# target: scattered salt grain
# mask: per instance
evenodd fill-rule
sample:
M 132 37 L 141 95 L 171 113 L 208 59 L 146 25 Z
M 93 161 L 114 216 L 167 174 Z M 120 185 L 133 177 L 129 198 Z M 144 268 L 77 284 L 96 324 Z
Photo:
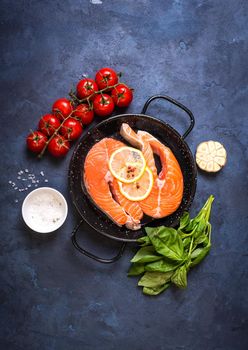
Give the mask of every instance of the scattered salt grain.
M 15 199 L 15 203 L 18 203 L 18 199 Z
M 27 168 L 24 169 L 17 172 L 16 180 L 23 181 L 24 186 L 22 187 L 18 181 L 17 185 L 14 181 L 8 179 L 8 182 L 13 189 L 14 190 L 20 192 L 27 191 L 32 189 L 32 187 L 38 187 L 38 184 L 42 182 L 48 182 L 48 179 L 44 179 L 45 173 L 42 169 L 37 175 L 33 173 Z M 17 200 L 16 204 L 18 202 L 18 198 Z

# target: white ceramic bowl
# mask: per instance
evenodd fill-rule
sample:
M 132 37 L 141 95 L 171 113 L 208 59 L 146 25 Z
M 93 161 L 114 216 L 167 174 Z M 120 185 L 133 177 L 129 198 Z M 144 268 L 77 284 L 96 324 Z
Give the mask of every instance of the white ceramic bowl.
M 52 188 L 48 187 L 41 187 L 30 192 L 24 200 L 22 206 L 22 216 L 24 221 L 29 228 L 33 231 L 39 233 L 50 233 L 55 231 L 62 226 L 67 216 L 68 210 L 67 202 L 62 194 L 58 191 Z

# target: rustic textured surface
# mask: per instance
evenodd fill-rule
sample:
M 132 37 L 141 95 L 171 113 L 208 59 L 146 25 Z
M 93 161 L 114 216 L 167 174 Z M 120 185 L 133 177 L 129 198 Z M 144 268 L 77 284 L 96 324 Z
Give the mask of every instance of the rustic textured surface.
M 247 67 L 247 23 L 248 7 L 246 1 L 239 0 L 203 1 L 117 0 L 87 1 L 63 0 L 57 1 L 25 1 L 1 0 L 1 9 L 1 144 L 1 293 L 0 348 L 7 350 L 81 350 L 100 349 L 169 350 L 180 349 L 239 350 L 247 348 L 248 335 L 247 266 L 247 184 L 247 88 L 248 84 Z M 171 289 L 157 298 L 144 297 L 136 285 L 136 280 L 125 277 L 130 259 L 136 248 L 130 245 L 121 261 L 111 266 L 98 264 L 78 254 L 71 245 L 70 232 L 79 219 L 70 202 L 67 183 L 67 174 L 70 155 L 64 160 L 56 161 L 47 156 L 39 162 L 25 150 L 25 136 L 30 128 L 35 128 L 40 116 L 48 112 L 54 100 L 67 94 L 83 73 L 91 75 L 101 66 L 110 66 L 125 73 L 123 79 L 135 88 L 135 98 L 128 112 L 140 112 L 145 100 L 152 94 L 165 93 L 181 101 L 195 113 L 196 127 L 186 140 L 194 153 L 199 141 L 215 139 L 225 144 L 228 154 L 228 162 L 223 171 L 214 176 L 199 173 L 197 193 L 191 212 L 196 213 L 211 192 L 215 195 L 212 219 L 213 227 L 213 243 L 211 254 L 201 266 L 190 273 L 188 289 L 184 291 Z M 20 192 L 12 188 L 8 181 L 16 180 L 18 170 L 26 168 L 38 174 L 43 170 L 50 186 L 57 188 L 67 197 L 70 208 L 68 219 L 56 238 L 48 241 L 40 241 L 29 235 L 21 219 L 21 202 L 28 191 Z M 167 121 L 182 133 L 187 128 L 187 122 L 183 115 L 163 102 L 157 102 L 147 112 Z M 82 239 L 88 248 L 106 257 L 114 254 L 118 244 L 100 237 L 84 225 Z

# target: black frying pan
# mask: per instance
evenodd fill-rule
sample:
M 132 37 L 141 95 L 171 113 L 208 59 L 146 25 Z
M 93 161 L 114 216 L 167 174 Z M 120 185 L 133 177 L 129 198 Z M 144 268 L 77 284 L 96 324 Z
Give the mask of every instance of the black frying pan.
M 110 263 L 116 261 L 121 257 L 127 242 L 134 242 L 140 237 L 144 235 L 143 227 L 146 225 L 153 226 L 163 225 L 168 226 L 176 226 L 184 211 L 188 210 L 193 200 L 196 188 L 197 174 L 195 162 L 192 154 L 187 144 L 184 140 L 194 127 L 195 120 L 191 111 L 182 104 L 167 96 L 157 95 L 148 99 L 143 108 L 141 114 L 127 114 L 115 116 L 103 121 L 90 129 L 81 139 L 73 153 L 70 164 L 69 171 L 69 187 L 73 202 L 82 218 L 80 222 L 73 231 L 72 236 L 72 242 L 76 249 L 85 255 L 103 263 Z M 143 130 L 149 132 L 170 148 L 176 157 L 180 165 L 184 179 L 184 190 L 182 202 L 176 212 L 169 216 L 158 220 L 147 217 L 142 221 L 142 228 L 136 231 L 129 230 L 125 227 L 119 227 L 114 223 L 103 213 L 96 207 L 88 194 L 83 182 L 83 174 L 84 162 L 88 152 L 93 145 L 105 137 L 112 137 L 127 143 L 120 135 L 120 127 L 124 122 L 129 124 L 133 130 Z M 124 242 L 116 256 L 110 259 L 102 259 L 82 248 L 78 243 L 76 237 L 77 232 L 80 226 L 85 220 L 93 229 L 109 238 Z M 182 136 L 174 129 L 169 125 L 162 121 L 145 114 L 150 103 L 156 99 L 164 99 L 170 102 L 186 112 L 190 119 L 190 125 L 186 132 Z

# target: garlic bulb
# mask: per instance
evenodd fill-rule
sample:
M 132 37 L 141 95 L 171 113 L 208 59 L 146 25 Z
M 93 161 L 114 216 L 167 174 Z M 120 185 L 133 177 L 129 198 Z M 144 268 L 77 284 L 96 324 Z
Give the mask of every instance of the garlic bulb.
M 217 141 L 213 141 L 209 140 L 211 141 L 206 141 L 199 144 L 197 148 L 196 155 L 196 162 L 200 169 L 201 169 L 208 172 L 216 172 L 220 171 L 222 167 L 226 164 L 227 157 L 227 153 L 223 145 Z

